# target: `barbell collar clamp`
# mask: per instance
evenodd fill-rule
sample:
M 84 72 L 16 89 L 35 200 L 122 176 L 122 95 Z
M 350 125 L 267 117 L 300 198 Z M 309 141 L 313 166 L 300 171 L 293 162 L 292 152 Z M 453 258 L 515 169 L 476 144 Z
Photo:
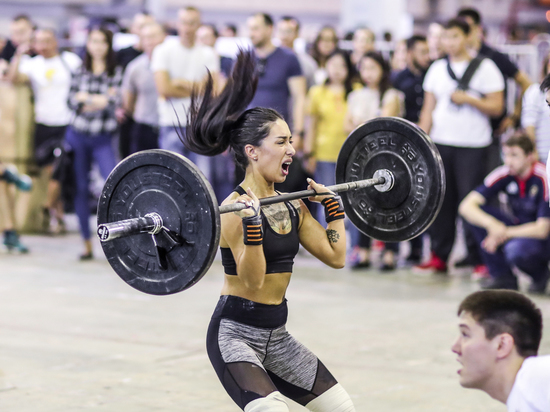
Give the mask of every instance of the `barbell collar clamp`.
M 151 212 L 142 217 L 126 219 L 121 221 L 102 224 L 98 226 L 97 231 L 99 239 L 103 242 L 107 242 L 118 238 L 142 233 L 157 234 L 162 230 L 163 224 L 162 216 L 155 212 Z

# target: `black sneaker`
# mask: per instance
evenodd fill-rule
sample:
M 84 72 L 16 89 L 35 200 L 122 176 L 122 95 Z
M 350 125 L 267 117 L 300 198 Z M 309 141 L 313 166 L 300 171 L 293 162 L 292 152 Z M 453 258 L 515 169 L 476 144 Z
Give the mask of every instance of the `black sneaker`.
M 419 252 L 412 251 L 406 259 L 406 261 L 405 261 L 407 265 L 415 266 L 420 264 L 422 260 L 422 254 L 423 253 Z
M 528 289 L 529 294 L 530 293 L 537 294 L 545 294 L 550 276 L 550 273 L 547 272 L 541 279 L 537 281 L 533 281 L 530 285 Z
M 464 258 L 458 261 L 454 264 L 455 268 L 462 268 L 473 267 L 480 263 L 479 262 L 475 262 L 473 258 L 469 255 L 466 255 Z
M 514 278 L 510 278 L 489 278 L 482 281 L 480 283 L 482 289 L 495 289 L 518 290 L 518 285 L 517 278 L 513 277 Z
M 359 270 L 366 269 L 370 268 L 371 264 L 370 260 L 366 260 L 364 261 L 358 261 L 353 264 L 352 263 L 351 269 L 354 270 Z

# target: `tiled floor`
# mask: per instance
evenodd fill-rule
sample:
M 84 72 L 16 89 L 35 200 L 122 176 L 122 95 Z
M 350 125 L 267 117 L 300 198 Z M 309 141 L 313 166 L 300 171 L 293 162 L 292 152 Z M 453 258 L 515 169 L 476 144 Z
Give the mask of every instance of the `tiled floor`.
M 173 296 L 155 297 L 137 292 L 121 281 L 110 268 L 103 257 L 83 264 L 77 261 L 80 245 L 79 236 L 72 234 L 62 238 L 24 237 L 33 252 L 27 256 L 0 253 L 0 412 L 63 412 L 86 411 L 133 412 L 239 411 L 223 390 L 207 359 L 204 341 L 209 318 L 217 300 L 222 280 L 221 264 L 217 260 L 207 275 L 193 288 Z M 320 357 L 351 395 L 358 411 L 478 412 L 505 411 L 505 407 L 481 392 L 461 389 L 456 374 L 458 367 L 450 347 L 456 335 L 455 312 L 460 299 L 478 287 L 465 276 L 455 274 L 447 278 L 415 275 L 404 268 L 392 274 L 382 274 L 374 270 L 361 272 L 329 269 L 310 257 L 299 257 L 288 293 L 290 312 L 288 329 Z M 546 324 L 550 325 L 550 298 L 535 298 L 544 312 Z M 544 337 L 541 353 L 550 353 L 550 337 L 548 331 Z M 291 411 L 306 410 L 292 403 Z

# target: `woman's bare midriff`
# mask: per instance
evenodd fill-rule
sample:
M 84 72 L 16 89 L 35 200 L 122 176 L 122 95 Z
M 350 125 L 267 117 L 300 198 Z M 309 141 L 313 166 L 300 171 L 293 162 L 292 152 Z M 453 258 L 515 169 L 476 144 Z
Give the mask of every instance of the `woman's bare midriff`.
M 264 283 L 261 289 L 253 291 L 245 286 L 244 282 L 237 276 L 231 275 L 225 275 L 224 284 L 220 295 L 231 295 L 236 296 L 259 303 L 272 305 L 276 305 L 282 303 L 291 277 L 291 272 L 281 273 L 266 274 Z

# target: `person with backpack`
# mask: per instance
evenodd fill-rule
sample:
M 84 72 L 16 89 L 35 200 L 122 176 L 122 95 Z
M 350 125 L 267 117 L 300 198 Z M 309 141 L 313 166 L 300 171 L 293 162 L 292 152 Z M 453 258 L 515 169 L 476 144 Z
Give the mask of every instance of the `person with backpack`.
M 431 258 L 426 262 L 415 267 L 416 271 L 447 272 L 447 262 L 454 244 L 459 204 L 465 196 L 482 182 L 486 172 L 487 148 L 492 142 L 492 132 L 490 118 L 501 113 L 503 108 L 504 80 L 496 65 L 489 59 L 478 56 L 472 59 L 466 47 L 470 28 L 466 22 L 460 19 L 451 19 L 445 26 L 442 42 L 448 56 L 433 63 L 427 73 L 423 85 L 425 93 L 423 106 L 420 115 L 419 126 L 430 135 L 439 150 L 444 164 L 446 179 L 446 192 L 441 210 L 429 231 L 431 239 Z

